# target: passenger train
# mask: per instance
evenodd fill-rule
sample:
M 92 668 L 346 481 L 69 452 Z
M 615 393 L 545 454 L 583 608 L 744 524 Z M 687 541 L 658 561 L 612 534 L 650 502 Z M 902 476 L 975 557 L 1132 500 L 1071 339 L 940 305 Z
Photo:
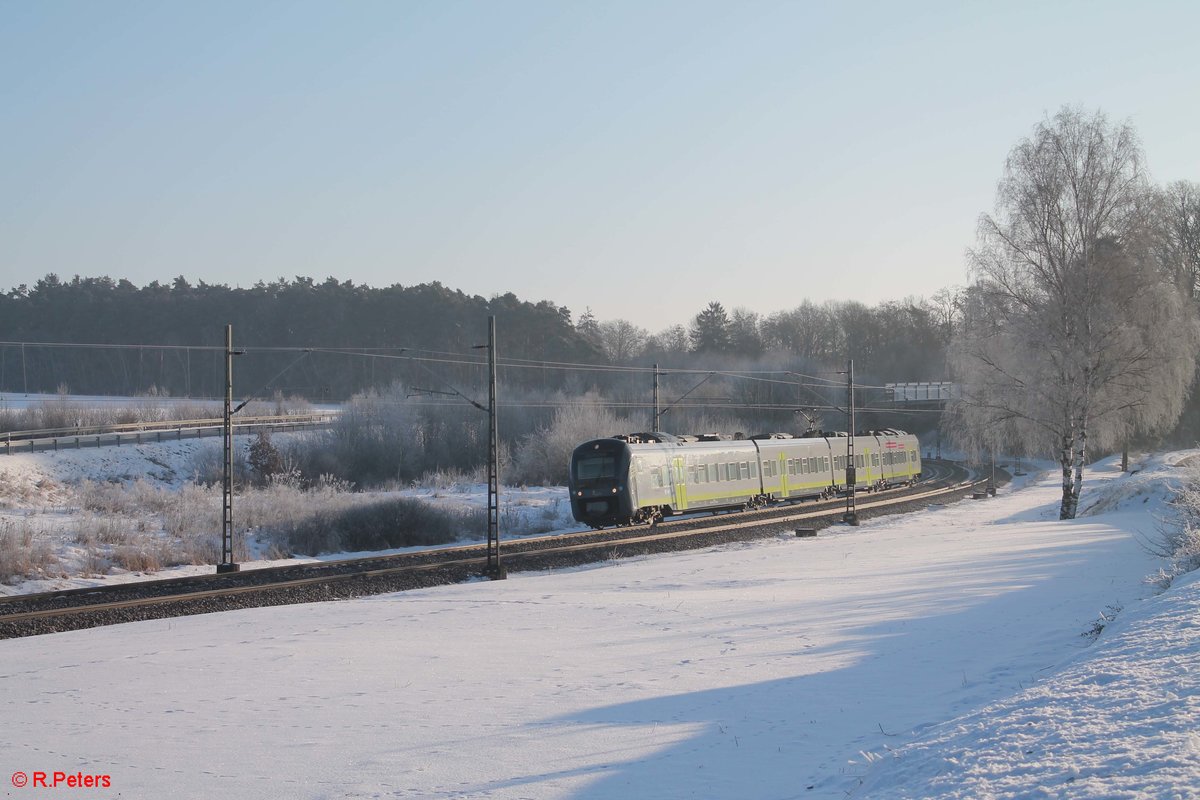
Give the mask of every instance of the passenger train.
M 901 431 L 888 429 L 857 434 L 853 441 L 854 463 L 848 467 L 846 433 L 817 433 L 795 438 L 788 434 L 767 434 L 742 440 L 714 435 L 678 436 L 662 433 L 632 434 L 592 440 L 579 445 L 571 456 L 569 483 L 574 519 L 595 528 L 657 521 L 663 517 L 692 511 L 754 508 L 774 502 L 829 497 L 846 491 L 850 484 L 859 492 L 913 484 L 922 476 L 918 437 Z

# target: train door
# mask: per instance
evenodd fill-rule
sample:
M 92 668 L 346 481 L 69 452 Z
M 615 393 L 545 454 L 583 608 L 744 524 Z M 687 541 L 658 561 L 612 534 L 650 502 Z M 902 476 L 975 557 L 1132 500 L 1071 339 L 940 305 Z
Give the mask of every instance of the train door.
M 647 472 L 645 468 L 644 460 L 640 457 L 637 457 L 632 460 L 630 474 L 627 484 L 631 500 L 631 508 L 636 509 L 640 508 L 639 500 L 641 485 L 644 481 L 648 481 Z
M 674 505 L 675 509 L 681 511 L 687 509 L 687 496 L 686 473 L 683 456 L 676 456 L 671 459 L 672 482 Z

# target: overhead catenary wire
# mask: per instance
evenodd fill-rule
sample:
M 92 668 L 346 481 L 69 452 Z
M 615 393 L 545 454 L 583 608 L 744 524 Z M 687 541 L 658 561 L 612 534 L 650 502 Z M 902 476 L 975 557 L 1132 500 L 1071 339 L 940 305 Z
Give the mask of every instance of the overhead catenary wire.
M 565 400 L 561 401 L 503 401 L 498 404 L 502 408 L 579 408 L 644 409 L 650 407 L 650 403 L 639 401 L 580 401 Z M 673 407 L 679 409 L 716 409 L 782 411 L 795 411 L 798 405 L 781 403 L 707 402 L 686 402 Z M 893 406 L 867 406 L 855 408 L 861 412 L 890 413 L 942 413 L 940 409 L 924 409 Z M 441 402 L 414 400 L 384 400 L 376 399 L 371 402 L 410 406 L 440 407 L 453 406 L 469 407 L 468 402 Z M 810 405 L 804 405 L 804 409 L 811 409 L 842 412 L 840 408 L 830 405 Z
M 372 347 L 251 345 L 238 348 L 243 354 L 274 353 L 324 354 L 409 362 L 419 366 L 426 364 L 441 364 L 454 366 L 487 367 L 487 361 L 474 354 L 403 346 L 376 346 Z M 782 369 L 764 370 L 730 370 L 695 368 L 659 368 L 659 374 L 663 376 L 705 375 L 768 384 L 816 389 L 841 389 L 840 379 Z M 653 374 L 654 366 L 642 366 L 551 361 L 510 357 L 497 360 L 497 369 L 531 369 L 630 374 Z M 0 341 L 0 346 L 131 350 L 188 351 L 222 351 L 220 346 L 205 345 L 73 342 L 36 342 Z M 885 385 L 855 383 L 855 389 L 887 390 Z M 787 380 L 786 375 L 796 376 L 804 381 Z

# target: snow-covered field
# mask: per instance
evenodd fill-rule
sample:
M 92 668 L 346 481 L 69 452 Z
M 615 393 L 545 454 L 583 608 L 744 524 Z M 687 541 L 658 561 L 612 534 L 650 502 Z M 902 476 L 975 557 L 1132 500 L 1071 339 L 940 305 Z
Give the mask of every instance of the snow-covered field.
M 89 797 L 413 798 L 854 798 L 1197 797 L 1200 784 L 1200 737 L 1196 736 L 1200 582 L 1188 575 L 1162 595 L 1143 579 L 1161 566 L 1139 543 L 1152 533 L 1177 456 L 1150 458 L 1130 477 L 1106 463 L 1088 477 L 1088 502 L 1098 512 L 1065 524 L 1056 520 L 1056 475 L 1031 476 L 1023 489 L 849 529 L 829 529 L 816 539 L 778 539 L 358 600 L 163 620 L 0 643 L 0 771 L 108 775 L 112 786 Z M 1124 609 L 1098 636 L 1083 636 L 1116 607 Z M 52 791 L 25 788 L 10 796 L 49 796 Z
M 198 463 L 220 464 L 220 442 L 194 439 L 100 448 L 0 455 L 0 535 L 31 531 L 33 546 L 46 550 L 49 562 L 42 577 L 0 583 L 0 595 L 35 592 L 213 572 L 211 564 L 173 566 L 151 572 L 124 569 L 114 564 L 102 564 L 107 573 L 98 572 L 94 548 L 80 544 L 81 530 L 98 528 L 97 515 L 81 509 L 80 487 L 86 481 L 148 487 L 178 494 L 194 479 Z M 506 537 L 579 528 L 572 517 L 565 487 L 503 487 L 502 529 Z M 359 496 L 363 501 L 385 497 L 410 497 L 447 509 L 486 509 L 486 485 L 449 479 L 431 485 L 413 486 Z M 220 535 L 220 494 L 218 489 L 192 503 L 192 513 L 212 516 L 211 523 L 194 534 L 218 543 Z M 138 519 L 122 520 L 139 541 L 170 538 L 162 528 L 162 518 L 147 514 Z M 243 562 L 244 569 L 287 563 L 268 558 L 272 542 L 251 532 L 246 543 L 253 560 Z M 244 499 L 234 497 L 234 524 L 246 519 Z M 246 449 L 254 437 L 236 436 L 235 446 Z M 369 553 L 337 553 L 319 559 L 358 557 Z M 306 434 L 276 434 L 277 442 Z M 294 562 L 317 560 L 298 557 Z

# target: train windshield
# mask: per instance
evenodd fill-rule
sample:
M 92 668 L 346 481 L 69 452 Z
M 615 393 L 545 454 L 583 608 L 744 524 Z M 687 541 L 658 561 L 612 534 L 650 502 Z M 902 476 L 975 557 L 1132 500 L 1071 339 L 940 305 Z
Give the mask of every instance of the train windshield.
M 602 478 L 616 478 L 617 466 L 617 456 L 597 454 L 579 458 L 575 465 L 575 477 L 579 480 L 584 480 Z

